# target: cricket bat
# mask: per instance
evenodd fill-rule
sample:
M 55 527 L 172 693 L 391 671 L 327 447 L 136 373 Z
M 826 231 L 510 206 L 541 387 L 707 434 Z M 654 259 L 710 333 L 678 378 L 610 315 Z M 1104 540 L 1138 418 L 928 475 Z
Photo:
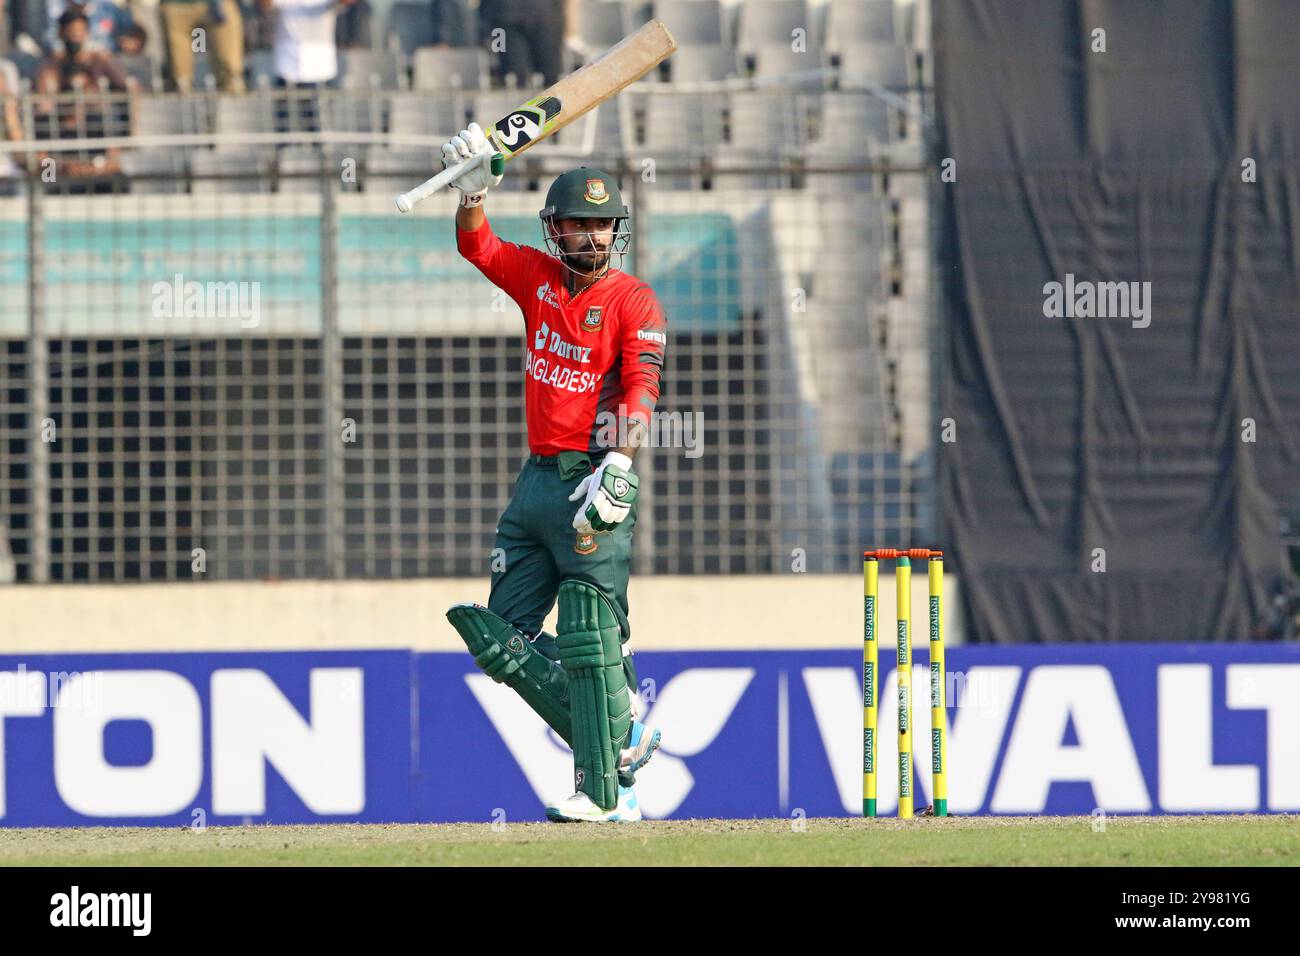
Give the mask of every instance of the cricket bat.
M 676 42 L 662 21 L 652 20 L 594 60 L 558 82 L 485 129 L 489 142 L 504 161 L 508 161 L 582 116 L 649 72 L 676 49 Z M 417 187 L 396 197 L 397 208 L 403 213 L 478 165 L 492 160 L 489 152 L 444 170 Z

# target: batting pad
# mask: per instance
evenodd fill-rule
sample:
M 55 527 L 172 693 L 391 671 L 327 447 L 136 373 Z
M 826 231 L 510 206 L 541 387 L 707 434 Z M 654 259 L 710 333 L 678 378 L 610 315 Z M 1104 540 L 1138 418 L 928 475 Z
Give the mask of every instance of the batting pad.
M 602 809 L 612 809 L 617 805 L 618 755 L 627 742 L 632 722 L 632 710 L 621 646 L 621 633 L 614 609 L 599 589 L 585 582 L 568 579 L 560 584 L 558 596 L 559 611 L 556 638 L 561 663 L 568 675 L 576 789 L 585 793 Z
M 517 629 L 502 618 L 481 605 L 468 603 L 452 606 L 445 615 L 464 641 L 479 667 L 495 681 L 509 686 L 572 747 L 569 701 L 569 678 L 563 667 L 540 654 Z

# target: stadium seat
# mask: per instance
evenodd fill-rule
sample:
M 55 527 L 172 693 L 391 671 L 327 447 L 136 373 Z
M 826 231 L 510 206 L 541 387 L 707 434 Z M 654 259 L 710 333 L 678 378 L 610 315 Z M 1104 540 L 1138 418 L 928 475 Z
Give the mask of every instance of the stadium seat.
M 807 130 L 800 121 L 797 99 L 785 90 L 765 92 L 744 91 L 731 94 L 727 99 L 729 143 L 735 150 L 769 152 L 777 145 L 800 145 L 807 140 Z
M 145 95 L 133 98 L 134 113 L 132 127 L 138 135 L 165 135 L 206 133 L 209 129 L 204 99 L 181 96 L 173 94 Z
M 772 43 L 761 46 L 755 54 L 755 77 L 768 80 L 780 79 L 782 88 L 789 90 L 821 89 L 826 85 L 825 78 L 821 73 L 823 65 L 820 57 L 814 47 L 805 52 L 794 51 L 788 43 Z
M 847 45 L 865 43 L 892 43 L 896 41 L 893 0 L 829 0 L 825 7 L 824 48 L 828 51 L 838 53 Z
M 736 47 L 741 54 L 752 55 L 768 44 L 783 44 L 788 48 L 792 41 L 793 31 L 803 28 L 809 50 L 816 48 L 817 42 L 812 27 L 812 22 L 805 0 L 746 0 L 740 5 Z
M 272 133 L 276 131 L 274 112 L 270 98 L 261 94 L 225 95 L 217 97 L 214 102 L 214 132 L 220 137 L 228 135 L 235 136 L 247 133 Z
M 373 147 L 367 152 L 365 167 L 359 177 L 363 193 L 394 196 L 412 188 L 441 168 L 441 162 L 436 150 L 426 149 Z
M 345 49 L 338 51 L 339 71 L 339 86 L 346 90 L 373 89 L 395 90 L 399 88 L 402 74 L 395 59 L 391 54 L 359 49 Z
M 655 182 L 660 188 L 687 189 L 696 187 L 698 178 L 693 171 L 669 168 L 674 164 L 695 166 L 701 158 L 712 153 L 716 145 L 721 124 L 721 98 L 711 94 L 654 94 L 645 96 L 644 147 L 658 159 Z
M 790 173 L 784 169 L 784 160 L 799 150 L 807 138 L 806 122 L 800 114 L 799 101 L 786 90 L 766 92 L 745 91 L 731 94 L 727 99 L 727 144 L 717 147 L 713 154 L 713 164 L 720 174 L 715 180 L 715 188 L 773 189 L 790 187 Z
M 625 7 L 620 0 L 579 0 L 576 11 L 576 30 L 578 38 L 589 56 L 597 55 L 620 41 L 628 32 Z
M 874 43 L 870 44 L 854 44 L 843 46 L 839 61 L 840 86 L 852 89 L 855 79 L 865 79 L 891 90 L 900 92 L 909 88 L 907 52 L 901 47 L 893 44 Z
M 413 88 L 421 90 L 441 90 L 456 89 L 479 90 L 488 87 L 488 59 L 486 51 L 475 48 L 448 48 L 427 47 L 416 50 L 414 57 Z
M 160 67 L 151 57 L 145 54 L 119 56 L 119 62 L 129 78 L 133 78 L 138 85 L 139 91 L 146 92 L 162 91 L 162 80 Z
M 384 115 L 387 97 L 377 91 L 367 94 L 357 91 L 338 92 L 328 91 L 320 96 L 321 130 L 333 133 L 352 133 L 379 134 L 385 131 Z M 358 146 L 347 146 L 353 156 L 365 151 Z M 342 143 L 333 143 L 335 148 L 344 148 Z
M 736 76 L 737 72 L 734 54 L 730 48 L 719 44 L 691 44 L 680 46 L 667 62 L 670 82 L 677 83 L 718 81 Z
M 892 110 L 879 99 L 865 92 L 828 92 L 822 95 L 818 137 L 803 150 L 803 156 L 810 170 L 805 179 L 805 186 L 816 193 L 870 195 L 878 189 L 875 175 L 867 169 L 868 164 L 886 150 L 891 139 Z
M 721 7 L 718 0 L 656 0 L 654 7 L 654 16 L 665 23 L 679 45 L 719 45 L 725 42 Z
M 190 168 L 192 176 L 191 192 L 197 195 L 270 193 L 272 181 L 270 163 L 265 153 L 246 151 L 219 153 L 195 150 L 190 156 Z
M 186 150 L 178 147 L 135 149 L 123 150 L 121 156 L 122 172 L 127 177 L 131 193 L 163 195 L 182 194 L 188 191 Z
M 431 6 L 426 0 L 422 2 L 411 2 L 411 0 L 401 0 L 390 6 L 385 33 L 385 49 L 399 52 L 410 57 L 419 47 L 432 45 L 435 40 Z
M 342 162 L 345 157 L 354 159 L 359 167 L 366 154 L 362 151 L 342 151 L 331 145 L 326 145 L 323 155 L 315 146 L 292 146 L 283 148 L 276 153 L 277 181 L 277 191 L 281 193 L 320 193 L 322 186 L 320 179 L 322 160 L 326 163 L 328 173 L 339 189 L 356 190 L 356 185 L 344 183 L 341 178 Z M 361 179 L 361 170 L 357 169 L 357 180 Z
M 414 92 L 399 92 L 390 96 L 389 103 L 388 129 L 391 134 L 410 136 L 429 136 L 449 138 L 461 130 L 467 123 L 468 95 L 432 97 Z
M 837 92 L 825 92 L 821 98 L 820 131 L 817 141 L 848 153 L 859 153 L 866 148 L 891 141 L 893 137 L 894 119 L 889 107 L 878 97 L 866 92 Z

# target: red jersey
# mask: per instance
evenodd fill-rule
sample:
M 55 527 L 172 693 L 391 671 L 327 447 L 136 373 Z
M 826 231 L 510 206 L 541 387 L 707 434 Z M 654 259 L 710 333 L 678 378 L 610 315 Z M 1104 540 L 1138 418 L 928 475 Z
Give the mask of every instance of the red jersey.
M 566 268 L 558 259 L 538 249 L 502 241 L 486 222 L 475 232 L 457 231 L 458 251 L 521 307 L 525 322 L 525 407 L 529 448 L 536 454 L 552 455 L 562 451 L 605 452 L 619 446 L 622 441 L 611 441 L 620 418 L 637 419 L 648 425 L 657 400 L 666 342 L 666 320 L 651 288 L 633 276 L 611 268 L 604 277 L 572 297 L 565 284 Z

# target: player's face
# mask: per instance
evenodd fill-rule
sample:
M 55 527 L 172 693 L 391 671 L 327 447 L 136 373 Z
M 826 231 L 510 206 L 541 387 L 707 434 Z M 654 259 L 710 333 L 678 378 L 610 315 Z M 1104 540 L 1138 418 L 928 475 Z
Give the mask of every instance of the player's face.
M 579 272 L 594 273 L 602 271 L 609 264 L 610 252 L 614 239 L 614 218 L 571 218 L 555 220 L 555 226 L 558 244 L 568 265 Z

